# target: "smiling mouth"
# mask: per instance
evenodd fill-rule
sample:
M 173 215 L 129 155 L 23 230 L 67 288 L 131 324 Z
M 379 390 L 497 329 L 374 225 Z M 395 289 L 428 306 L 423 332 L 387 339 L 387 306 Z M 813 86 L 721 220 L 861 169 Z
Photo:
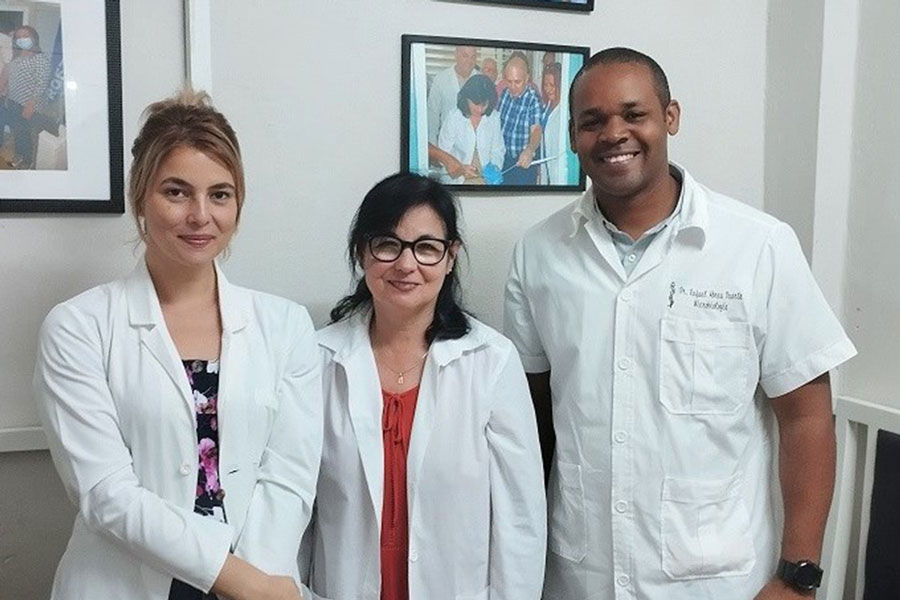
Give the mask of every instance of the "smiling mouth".
M 213 236 L 181 236 L 182 241 L 183 240 L 188 244 L 194 247 L 203 247 L 212 242 L 214 238 Z
M 608 164 L 619 164 L 627 162 L 635 158 L 639 153 L 636 152 L 632 153 L 620 154 L 609 156 L 600 157 L 601 162 Z
M 394 287 L 402 291 L 407 291 L 414 288 L 418 285 L 414 282 L 396 281 L 390 281 L 389 283 Z

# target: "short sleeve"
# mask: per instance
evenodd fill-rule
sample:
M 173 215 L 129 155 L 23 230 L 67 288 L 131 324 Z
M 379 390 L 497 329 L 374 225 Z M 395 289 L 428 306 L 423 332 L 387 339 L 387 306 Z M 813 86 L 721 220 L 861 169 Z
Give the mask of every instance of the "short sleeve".
M 515 248 L 504 297 L 504 333 L 512 341 L 519 353 L 524 369 L 528 373 L 537 373 L 550 371 L 550 364 L 536 328 L 524 278 L 525 265 L 523 241 L 519 241 Z
M 756 295 L 764 305 L 759 307 L 755 322 L 760 360 L 760 385 L 769 397 L 777 397 L 792 391 L 844 362 L 856 354 L 856 349 L 845 333 L 814 279 L 795 234 L 789 226 L 780 222 L 773 230 L 763 251 L 756 275 Z

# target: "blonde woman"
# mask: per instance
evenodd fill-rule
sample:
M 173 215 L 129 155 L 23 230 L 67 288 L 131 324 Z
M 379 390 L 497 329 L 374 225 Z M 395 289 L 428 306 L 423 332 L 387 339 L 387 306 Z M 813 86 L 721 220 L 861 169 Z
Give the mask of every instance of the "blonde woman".
M 216 262 L 234 234 L 243 207 L 245 184 L 237 137 L 225 117 L 211 107 L 205 95 L 188 93 L 150 106 L 132 151 L 129 198 L 146 251 L 129 277 L 88 290 L 54 308 L 43 323 L 33 387 L 56 467 L 78 511 L 71 539 L 57 571 L 52 599 L 114 598 L 151 600 L 205 598 L 298 600 L 303 597 L 295 579 L 297 546 L 310 516 L 321 449 L 322 405 L 312 324 L 304 308 L 285 300 L 228 283 Z

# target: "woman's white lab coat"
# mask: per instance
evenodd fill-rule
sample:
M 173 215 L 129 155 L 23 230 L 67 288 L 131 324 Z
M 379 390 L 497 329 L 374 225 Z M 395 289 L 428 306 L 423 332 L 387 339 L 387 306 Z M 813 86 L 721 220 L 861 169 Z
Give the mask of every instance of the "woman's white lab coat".
M 535 600 L 540 599 L 545 561 L 546 516 L 542 466 L 534 414 L 524 373 L 515 349 L 504 336 L 471 318 L 471 332 L 459 339 L 433 342 L 426 360 L 416 406 L 407 461 L 407 486 L 409 513 L 409 590 L 411 600 Z M 368 333 L 369 317 L 360 315 L 321 330 L 317 335 L 323 361 L 325 424 L 322 465 L 317 488 L 317 515 L 307 537 L 311 550 L 311 561 L 301 555 L 301 572 L 311 566 L 309 587 L 322 597 L 337 600 L 378 600 L 380 592 L 380 539 L 384 477 L 381 388 Z
M 93 288 L 51 310 L 42 327 L 33 388 L 55 465 L 78 512 L 69 544 L 58 568 L 53 589 L 53 599 L 165 599 L 173 577 L 207 591 L 216 579 L 230 549 L 267 573 L 296 575 L 296 555 L 300 536 L 310 517 L 321 450 L 322 428 L 321 386 L 312 324 L 304 308 L 283 299 L 231 285 L 216 268 L 222 328 L 218 413 L 220 474 L 227 524 L 193 513 L 198 463 L 194 400 L 181 360 L 166 328 L 153 285 L 143 259 L 128 278 Z

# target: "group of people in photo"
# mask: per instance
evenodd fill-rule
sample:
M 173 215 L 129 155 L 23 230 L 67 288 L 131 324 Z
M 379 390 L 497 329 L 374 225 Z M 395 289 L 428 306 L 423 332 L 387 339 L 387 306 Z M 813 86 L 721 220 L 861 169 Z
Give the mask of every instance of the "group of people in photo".
M 558 152 L 560 121 L 558 106 L 562 69 L 553 52 L 543 52 L 539 63 L 536 52 L 456 45 L 452 65 L 441 70 L 432 77 L 427 94 L 428 159 L 441 170 L 441 182 L 457 184 L 483 184 L 530 185 L 562 183 L 553 173 L 550 162 L 561 158 Z M 535 62 L 541 66 L 541 70 L 533 74 Z M 486 54 L 479 60 L 479 53 Z
M 639 600 L 801 599 L 820 584 L 823 537 L 833 486 L 836 455 L 828 373 L 856 352 L 819 290 L 790 226 L 708 188 L 668 156 L 668 138 L 679 130 L 680 108 L 657 61 L 635 49 L 610 48 L 593 55 L 575 76 L 569 96 L 571 144 L 592 184 L 578 199 L 529 228 L 512 252 L 501 333 L 467 312 L 459 273 L 465 248 L 459 204 L 443 182 L 472 181 L 493 164 L 509 181 L 538 182 L 540 150 L 563 93 L 560 65 L 552 55 L 478 59 L 477 48 L 458 46 L 451 67 L 435 75 L 428 95 L 430 156 L 446 170 L 438 179 L 402 172 L 385 176 L 361 200 L 349 228 L 350 292 L 334 301 L 328 324 L 316 331 L 307 310 L 296 302 L 229 282 L 218 264 L 240 224 L 247 187 L 238 136 L 205 93 L 188 90 L 149 106 L 132 148 L 127 199 L 144 252 L 130 276 L 85 291 L 53 308 L 41 327 L 33 387 L 53 461 L 78 514 L 53 584 L 53 600 L 120 598 L 151 600 Z

